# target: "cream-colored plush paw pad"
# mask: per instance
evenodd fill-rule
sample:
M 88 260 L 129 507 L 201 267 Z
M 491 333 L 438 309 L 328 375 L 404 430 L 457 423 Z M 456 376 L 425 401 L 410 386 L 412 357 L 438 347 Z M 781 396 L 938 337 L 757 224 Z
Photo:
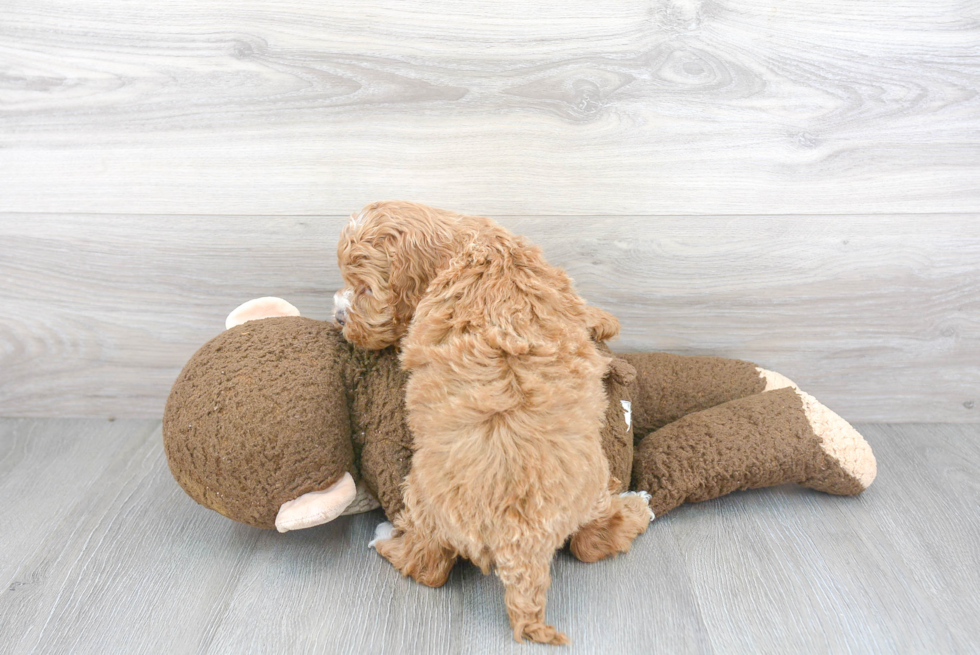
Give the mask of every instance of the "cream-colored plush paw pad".
M 866 489 L 875 479 L 877 470 L 875 459 L 869 444 L 848 422 L 798 387 L 794 382 L 777 372 L 756 368 L 767 384 L 764 391 L 769 391 L 788 387 L 793 388 L 802 401 L 805 413 L 815 434 L 822 440 L 821 447 L 825 453 L 835 459 L 848 474 L 855 479 Z
M 821 446 L 825 453 L 835 459 L 848 474 L 859 482 L 866 490 L 874 480 L 877 472 L 876 461 L 869 444 L 848 422 L 805 392 L 795 389 L 803 403 L 804 411 L 814 432 L 822 441 Z
M 775 390 L 789 387 L 798 388 L 796 384 L 782 374 L 757 367 L 757 371 L 765 381 L 766 385 L 762 392 Z

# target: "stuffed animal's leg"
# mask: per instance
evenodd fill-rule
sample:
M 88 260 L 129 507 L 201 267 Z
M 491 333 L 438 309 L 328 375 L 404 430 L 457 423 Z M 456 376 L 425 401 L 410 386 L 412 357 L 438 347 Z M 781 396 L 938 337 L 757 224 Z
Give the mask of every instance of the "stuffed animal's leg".
M 636 378 L 629 383 L 629 391 L 632 401 L 633 434 L 641 437 L 689 414 L 707 409 L 726 402 L 778 388 L 793 385 L 789 380 L 745 361 L 715 357 L 685 356 L 661 353 L 616 354 L 636 369 Z
M 796 483 L 828 493 L 843 495 L 858 495 L 871 484 L 876 474 L 876 463 L 870 447 L 860 434 L 844 420 L 794 385 L 732 401 L 686 416 L 646 436 L 635 449 L 632 488 L 650 492 L 652 510 L 659 515 L 683 503 L 710 499 L 741 489 L 765 487 L 785 483 Z

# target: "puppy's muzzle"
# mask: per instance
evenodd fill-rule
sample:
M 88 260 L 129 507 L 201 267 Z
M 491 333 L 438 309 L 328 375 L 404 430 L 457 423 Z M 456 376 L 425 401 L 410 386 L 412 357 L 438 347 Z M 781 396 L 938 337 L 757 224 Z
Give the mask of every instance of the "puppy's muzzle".
M 344 326 L 346 322 L 348 313 L 350 308 L 352 293 L 350 289 L 335 292 L 334 299 L 333 317 L 339 325 Z

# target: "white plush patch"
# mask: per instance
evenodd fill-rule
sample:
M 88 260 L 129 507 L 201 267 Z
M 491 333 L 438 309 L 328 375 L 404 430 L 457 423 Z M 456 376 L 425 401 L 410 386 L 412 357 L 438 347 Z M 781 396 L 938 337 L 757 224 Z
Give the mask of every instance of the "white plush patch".
M 796 389 L 802 401 L 805 414 L 814 432 L 821 440 L 821 447 L 825 453 L 837 461 L 846 472 L 860 483 L 866 490 L 876 477 L 876 461 L 869 444 L 848 422 L 808 394 Z
M 766 385 L 763 391 L 770 391 L 790 387 L 798 390 L 797 385 L 789 379 L 782 375 L 776 372 L 767 370 L 757 367 L 757 370 L 762 378 L 765 380 Z
M 383 540 L 391 538 L 394 528 L 392 523 L 386 521 L 376 525 L 374 539 L 371 540 L 368 545 L 369 548 L 374 548 L 376 544 L 379 540 Z
M 263 297 L 245 302 L 230 313 L 226 319 L 226 330 L 251 320 L 257 320 L 265 318 L 285 316 L 300 316 L 299 310 L 285 300 L 275 297 Z
M 648 492 L 644 491 L 628 491 L 618 494 L 622 497 L 633 496 L 638 496 L 642 497 L 647 504 L 651 522 L 656 518 L 655 514 L 649 504 L 652 497 Z
M 631 402 L 626 400 L 620 400 L 621 405 L 624 411 L 624 416 L 628 431 L 631 428 Z
M 288 531 L 307 528 L 326 523 L 340 516 L 353 501 L 357 494 L 356 486 L 350 473 L 346 472 L 341 478 L 327 489 L 308 493 L 285 503 L 280 507 L 276 520 L 276 527 L 279 532 L 283 533 Z

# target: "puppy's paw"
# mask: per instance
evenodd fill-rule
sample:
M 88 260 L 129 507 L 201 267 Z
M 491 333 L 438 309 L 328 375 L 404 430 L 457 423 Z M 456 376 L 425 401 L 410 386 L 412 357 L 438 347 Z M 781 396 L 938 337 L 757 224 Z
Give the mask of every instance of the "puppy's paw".
M 570 550 L 575 557 L 584 562 L 593 562 L 622 553 L 628 552 L 633 541 L 638 535 L 644 532 L 652 519 L 653 514 L 648 505 L 649 494 L 642 492 L 628 492 L 613 496 L 607 513 L 581 528 L 571 537 Z
M 651 494 L 645 491 L 629 491 L 618 494 L 622 497 L 638 497 L 642 500 L 649 517 L 649 521 L 651 522 L 657 517 L 650 506 L 650 502 L 652 498 Z M 639 503 L 635 501 L 632 501 L 636 508 L 639 508 Z
M 412 532 L 400 532 L 389 538 L 377 539 L 374 546 L 376 551 L 393 565 L 402 575 L 411 577 L 419 583 L 432 587 L 440 587 L 446 582 L 456 559 L 456 554 L 436 543 L 423 538 L 416 538 Z

